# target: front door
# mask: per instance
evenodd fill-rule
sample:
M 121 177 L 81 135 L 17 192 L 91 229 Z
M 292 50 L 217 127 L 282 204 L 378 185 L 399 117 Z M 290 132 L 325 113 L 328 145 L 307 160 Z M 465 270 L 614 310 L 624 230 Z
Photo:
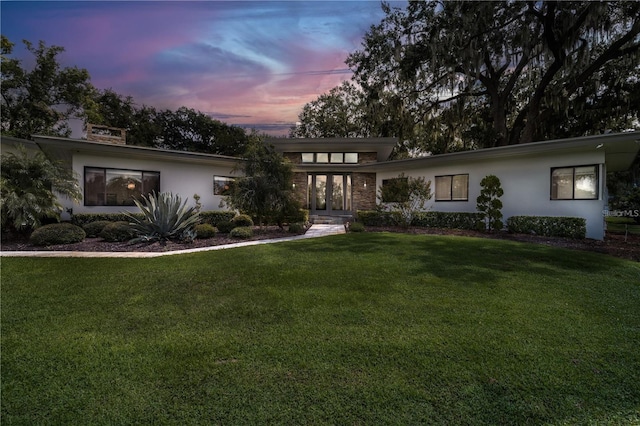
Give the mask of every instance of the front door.
M 352 206 L 352 179 L 350 174 L 340 174 L 308 174 L 308 187 L 307 206 L 312 214 L 325 215 L 338 215 L 351 214 Z

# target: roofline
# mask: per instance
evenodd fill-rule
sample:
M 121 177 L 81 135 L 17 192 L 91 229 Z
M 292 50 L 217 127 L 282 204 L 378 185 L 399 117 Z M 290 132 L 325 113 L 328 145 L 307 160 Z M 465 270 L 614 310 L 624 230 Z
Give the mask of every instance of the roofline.
M 245 160 L 237 157 L 185 151 L 172 150 L 132 145 L 123 145 L 110 143 L 60 137 L 39 135 L 33 135 L 34 141 L 39 145 L 77 151 L 125 153 L 140 157 L 179 160 L 190 162 L 205 162 L 232 163 L 236 164 Z
M 608 153 L 613 153 L 613 145 L 625 145 L 630 146 L 635 141 L 634 149 L 629 149 L 629 163 L 627 169 L 634 160 L 633 156 L 640 150 L 640 131 L 636 131 L 577 137 L 575 138 L 559 139 L 475 150 L 433 155 L 422 157 L 388 161 L 383 163 L 367 163 L 358 166 L 364 169 L 386 169 L 391 168 L 395 169 L 404 165 L 409 166 L 417 166 L 423 163 L 436 164 L 443 162 L 458 161 L 471 161 L 536 154 L 548 152 L 568 152 L 582 150 L 586 148 L 601 149 Z
M 334 149 L 338 149 L 338 152 L 356 152 L 360 153 L 369 152 L 376 152 L 378 162 L 382 162 L 387 161 L 393 149 L 397 144 L 399 138 L 391 137 L 372 137 L 370 138 L 277 138 L 267 139 L 266 143 L 271 143 L 278 152 L 330 152 Z

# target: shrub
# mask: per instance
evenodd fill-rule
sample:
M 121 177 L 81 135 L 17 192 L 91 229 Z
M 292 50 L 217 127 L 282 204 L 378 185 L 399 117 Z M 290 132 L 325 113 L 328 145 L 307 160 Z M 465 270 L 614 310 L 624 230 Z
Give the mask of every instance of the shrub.
M 83 241 L 86 235 L 85 231 L 81 228 L 70 223 L 58 223 L 54 224 L 45 225 L 34 230 L 30 237 L 31 244 L 38 246 L 45 246 L 59 244 L 69 244 Z
M 213 238 L 217 234 L 218 230 L 217 228 L 207 223 L 202 223 L 204 224 L 199 224 L 195 226 L 196 238 L 203 239 L 209 238 Z
M 430 212 L 417 214 L 412 225 L 419 227 L 427 227 L 453 229 L 475 230 L 478 222 L 484 218 L 483 214 L 475 212 Z
M 500 199 L 504 192 L 501 187 L 501 183 L 498 177 L 494 175 L 488 175 L 483 178 L 480 184 L 482 188 L 480 194 L 477 198 L 477 211 L 483 214 L 484 218 L 477 226 L 482 230 L 487 229 L 488 231 L 499 230 L 503 229 L 503 224 L 502 219 L 503 215 L 501 211 L 503 205 Z
M 510 233 L 518 233 L 531 234 L 552 237 L 564 237 L 578 239 L 583 239 L 586 235 L 586 221 L 584 218 L 570 217 L 529 216 L 512 216 L 507 221 L 507 228 Z
M 430 200 L 432 196 L 431 189 L 431 182 L 422 177 L 405 177 L 403 172 L 396 178 L 387 180 L 391 184 L 381 186 L 378 190 L 378 198 L 381 202 L 380 209 L 394 213 L 392 217 L 397 220 L 397 224 L 407 228 L 411 226 L 416 215 L 420 212 L 424 210 L 425 203 Z
M 86 233 L 86 237 L 98 237 L 106 225 L 113 223 L 105 220 L 99 220 L 101 221 L 90 222 L 86 224 L 82 227 Z
M 200 222 L 203 223 L 209 224 L 215 227 L 218 227 L 218 224 L 222 222 L 229 222 L 235 217 L 236 213 L 232 211 L 204 211 L 200 213 Z
M 144 215 L 144 219 L 140 219 L 132 215 L 128 214 L 130 220 L 133 222 L 132 227 L 138 232 L 141 240 L 150 241 L 154 241 L 159 240 L 164 241 L 174 239 L 191 240 L 196 236 L 192 229 L 199 221 L 199 216 L 194 207 L 186 207 L 187 200 L 183 203 L 180 196 L 169 193 L 162 193 L 158 194 L 154 192 L 146 196 L 142 196 L 142 202 L 134 198 L 134 202 Z
M 350 231 L 348 232 L 363 232 L 365 231 L 365 227 L 363 223 L 359 222 L 355 222 L 351 223 L 348 230 Z
M 379 210 L 373 210 L 365 211 L 361 210 L 357 212 L 357 217 L 358 221 L 362 223 L 366 226 L 392 226 L 397 224 L 400 220 L 399 215 L 394 212 L 387 212 Z
M 71 223 L 82 227 L 87 224 L 98 221 L 107 221 L 112 222 L 125 221 L 129 222 L 131 215 L 139 219 L 143 219 L 144 216 L 140 213 L 78 213 L 74 213 L 71 218 Z
M 219 232 L 226 234 L 230 233 L 232 229 L 236 227 L 232 222 L 228 221 L 223 221 L 219 223 L 218 223 L 217 227 Z
M 230 221 L 236 226 L 234 227 L 250 227 L 254 226 L 254 223 L 250 216 L 249 216 L 245 214 L 240 214 L 236 216 Z
M 305 228 L 303 224 L 301 223 L 291 223 L 288 228 L 288 232 L 291 233 L 297 234 L 301 234 L 304 232 Z
M 117 222 L 112 222 L 106 225 L 101 232 L 99 236 L 106 241 L 111 242 L 122 242 L 131 240 L 137 237 L 137 232 L 128 222 L 124 221 L 119 221 Z
M 243 226 L 233 228 L 229 234 L 231 238 L 246 239 L 251 238 L 253 235 L 253 230 L 251 227 Z

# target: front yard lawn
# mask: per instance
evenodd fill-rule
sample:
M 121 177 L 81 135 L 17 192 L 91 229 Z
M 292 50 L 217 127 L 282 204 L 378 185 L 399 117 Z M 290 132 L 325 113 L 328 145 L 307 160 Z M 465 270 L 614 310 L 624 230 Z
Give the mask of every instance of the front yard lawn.
M 640 264 L 603 255 L 500 240 L 382 233 L 365 233 L 153 259 L 2 258 L 1 319 L 2 425 L 65 424 L 209 424 L 627 424 L 640 422 Z

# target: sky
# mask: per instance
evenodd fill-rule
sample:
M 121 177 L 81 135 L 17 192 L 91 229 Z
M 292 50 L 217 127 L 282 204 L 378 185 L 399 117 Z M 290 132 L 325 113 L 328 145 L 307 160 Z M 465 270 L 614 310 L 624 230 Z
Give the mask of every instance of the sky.
M 1 32 L 16 44 L 14 56 L 24 59 L 24 67 L 29 67 L 29 57 L 20 40 L 26 39 L 35 44 L 41 39 L 48 45 L 62 46 L 66 50 L 58 58 L 62 66 L 75 66 L 89 70 L 93 85 L 100 89 L 112 89 L 119 94 L 132 97 L 136 104 L 174 110 L 182 106 L 195 109 L 226 123 L 259 130 L 274 135 L 286 135 L 305 105 L 352 76 L 345 62 L 348 54 L 360 49 L 366 31 L 385 17 L 379 1 L 110 1 L 4 1 L 0 3 Z M 402 7 L 407 2 L 391 3 Z

